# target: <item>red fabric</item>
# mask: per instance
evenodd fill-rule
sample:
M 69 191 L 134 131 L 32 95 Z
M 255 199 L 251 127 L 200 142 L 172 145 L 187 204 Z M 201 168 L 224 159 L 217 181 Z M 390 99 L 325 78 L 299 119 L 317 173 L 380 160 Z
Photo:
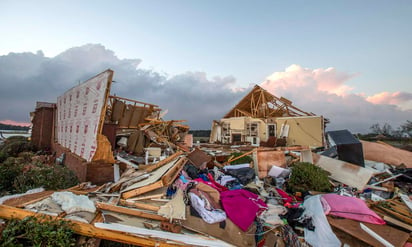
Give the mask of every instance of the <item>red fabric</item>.
M 284 191 L 280 189 L 276 188 L 276 190 L 278 193 L 282 198 L 284 204 L 289 203 L 293 203 L 298 201 L 302 201 L 302 199 L 294 196 L 290 195 Z
M 322 196 L 328 204 L 330 206 L 330 210 L 328 214 L 341 217 L 355 220 L 375 224 L 385 224 L 385 221 L 374 212 L 375 211 L 370 210 L 364 201 L 360 199 L 355 197 L 351 197 L 343 196 L 335 194 L 326 194 Z
M 220 192 L 228 190 L 229 189 L 219 184 L 213 180 L 209 181 L 206 181 L 200 178 L 195 179 L 193 180 L 199 182 L 206 184 L 215 189 L 219 191 Z
M 249 191 L 242 189 L 237 190 L 232 190 L 221 192 L 221 202 L 224 209 L 229 219 L 235 224 L 243 231 L 247 231 L 247 230 L 253 222 L 257 216 L 267 208 L 267 205 L 255 194 Z

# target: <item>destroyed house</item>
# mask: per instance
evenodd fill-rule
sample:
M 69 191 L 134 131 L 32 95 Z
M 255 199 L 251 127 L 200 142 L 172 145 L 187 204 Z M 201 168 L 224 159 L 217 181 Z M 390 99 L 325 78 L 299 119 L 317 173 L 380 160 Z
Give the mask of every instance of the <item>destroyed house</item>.
M 121 159 L 131 165 L 136 166 L 140 163 L 147 164 L 154 161 L 159 161 L 162 155 L 168 155 L 166 152 L 185 140 L 185 136 L 189 130 L 188 126 L 180 124 L 183 120 L 162 121 L 161 116 L 161 110 L 157 105 L 111 95 L 110 91 L 113 74 L 113 70 L 107 70 L 68 90 L 57 98 L 57 103 L 38 102 L 35 111 L 31 114 L 33 123 L 32 142 L 38 149 L 49 150 L 57 156 L 62 163 L 75 172 L 80 181 L 90 181 L 97 184 L 113 181 L 116 171 L 115 159 Z
M 324 133 L 325 119 L 321 116 L 317 116 L 313 113 L 304 111 L 293 105 L 291 101 L 283 97 L 279 98 L 256 84 L 253 89 L 219 121 L 213 121 L 211 130 L 210 143 L 235 144 L 249 143 L 254 146 L 284 146 L 303 145 L 315 148 L 324 146 Z
M 183 120 L 164 121 L 160 108 L 156 105 L 110 95 L 113 71 L 108 70 L 63 93 L 55 103 L 38 102 L 33 117 L 32 142 L 43 150 L 50 148 L 51 154 L 35 156 L 33 161 L 47 160 L 66 166 L 75 171 L 80 180 L 88 181 L 60 191 L 45 190 L 40 188 L 21 194 L 0 196 L 0 246 L 2 238 L 3 219 L 25 219 L 28 215 L 40 219 L 63 219 L 69 221 L 71 229 L 80 236 L 75 246 L 109 246 L 100 243 L 101 239 L 137 246 L 342 246 L 410 246 L 412 229 L 411 170 L 412 153 L 383 143 L 375 143 L 355 140 L 349 131 L 329 131 L 326 135 L 331 148 L 320 154 L 308 147 L 323 145 L 318 135 L 323 134 L 323 118 L 295 108 L 289 100 L 275 97 L 257 86 L 220 121 L 215 121 L 211 136 L 225 143 L 251 143 L 273 147 L 255 147 L 248 145 L 223 145 L 199 144 L 192 148 L 188 127 L 180 124 Z M 290 147 L 276 147 L 278 138 Z M 25 234 L 15 230 L 16 240 Z M 261 143 L 248 141 L 248 137 L 253 137 Z M 362 155 L 364 166 L 356 162 Z

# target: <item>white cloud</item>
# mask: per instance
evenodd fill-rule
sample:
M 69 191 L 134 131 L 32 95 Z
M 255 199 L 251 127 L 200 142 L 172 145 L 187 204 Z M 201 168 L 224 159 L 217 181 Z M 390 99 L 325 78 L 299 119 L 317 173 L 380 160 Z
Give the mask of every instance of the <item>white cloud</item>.
M 153 70 L 139 68 L 140 59 L 119 59 L 114 52 L 97 43 L 71 48 L 55 57 L 45 57 L 42 52 L 35 53 L 12 53 L 0 57 L 0 104 L 7 107 L 0 108 L 0 120 L 10 120 L 21 122 L 29 122 L 29 112 L 34 110 L 36 101 L 55 102 L 57 97 L 73 86 L 109 68 L 115 71 L 111 92 L 120 96 L 159 105 L 163 109 L 168 109 L 167 119 L 187 120 L 192 129 L 209 129 L 213 119 L 219 119 L 231 109 L 253 86 L 246 89 L 238 86 L 234 76 L 226 76 L 209 78 L 205 72 L 188 72 L 176 75 L 166 75 Z M 406 92 L 386 93 L 368 97 L 362 94 L 353 94 L 347 82 L 356 75 L 338 71 L 334 68 L 322 68 L 312 69 L 293 64 L 283 71 L 273 73 L 260 85 L 276 95 L 286 97 L 293 101 L 295 105 L 303 110 L 323 115 L 331 120 L 330 129 L 342 129 L 347 128 L 354 132 L 366 132 L 373 123 L 389 123 L 395 128 L 411 118 L 412 110 L 403 110 L 394 104 L 404 104 L 411 103 L 411 94 Z
M 325 69 L 321 68 L 315 69 L 304 68 L 295 64 L 290 66 L 281 72 L 275 72 L 270 76 L 260 85 L 272 93 L 278 96 L 283 96 L 292 100 L 295 105 L 303 110 L 312 112 L 330 119 L 331 123 L 328 128 L 329 130 L 336 129 L 348 129 L 354 132 L 366 132 L 373 123 L 389 123 L 395 128 L 410 119 L 412 115 L 412 110 L 406 110 L 396 105 L 402 101 L 406 102 L 411 100 L 411 94 L 406 92 L 392 94 L 385 92 L 380 94 L 391 100 L 382 100 L 383 97 L 367 97 L 363 94 L 355 94 L 351 93 L 352 88 L 345 84 L 356 75 L 337 71 L 334 67 Z
M 52 58 L 47 58 L 41 53 L 12 53 L 0 57 L 0 77 L 2 81 L 0 85 L 0 104 L 9 106 L 0 108 L 0 120 L 12 120 L 20 122 L 29 122 L 29 112 L 34 110 L 36 101 L 42 101 L 55 102 L 57 97 L 73 86 L 109 68 L 115 70 L 114 78 L 116 82 L 112 84 L 111 93 L 124 97 L 159 105 L 162 109 L 169 109 L 166 119 L 180 119 L 187 120 L 189 125 L 194 129 L 210 129 L 212 119 L 220 119 L 244 94 L 243 90 L 237 88 L 236 81 L 232 76 L 208 78 L 206 73 L 200 72 L 189 72 L 169 77 L 156 71 L 138 68 L 141 59 L 120 59 L 115 56 L 114 52 L 101 45 L 89 44 L 79 47 L 74 47 Z

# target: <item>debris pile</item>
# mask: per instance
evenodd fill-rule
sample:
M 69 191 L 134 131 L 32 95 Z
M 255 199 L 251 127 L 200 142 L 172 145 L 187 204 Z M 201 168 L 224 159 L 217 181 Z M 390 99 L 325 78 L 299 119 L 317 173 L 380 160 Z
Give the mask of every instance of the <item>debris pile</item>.
M 285 246 L 340 246 L 344 244 L 351 246 L 404 246 L 409 240 L 412 222 L 409 169 L 366 159 L 364 167 L 318 154 L 303 146 L 267 148 L 262 147 L 215 145 L 206 144 L 192 148 L 187 152 L 169 144 L 170 139 L 163 139 L 161 153 L 168 149 L 172 153 L 147 164 L 136 162 L 138 156 L 128 153 L 128 159 L 117 160 L 121 174 L 117 181 L 95 186 L 85 182 L 62 192 L 46 191 L 22 195 L 2 201 L 0 217 L 5 218 L 44 214 L 67 219 L 88 230 L 78 230 L 79 234 L 133 244 L 146 245 L 164 244 L 206 246 L 274 246 L 279 243 Z M 251 162 L 240 164 L 230 164 L 245 157 Z M 153 121 L 144 126 L 153 126 Z M 158 134 L 158 128 L 152 128 Z
M 27 163 L 47 163 L 46 168 L 71 168 L 82 183 L 67 189 L 52 186 L 55 180 L 63 180 L 65 172 L 50 178 L 49 169 L 42 169 L 37 177 L 47 178 L 46 190 L 41 188 L 21 194 L 8 195 L 0 198 L 0 218 L 8 220 L 47 216 L 53 219 L 62 219 L 70 222 L 71 229 L 79 235 L 141 246 L 397 246 L 412 245 L 411 231 L 412 215 L 411 187 L 412 177 L 412 153 L 383 143 L 358 141 L 348 130 L 325 132 L 326 118 L 296 108 L 289 99 L 276 97 L 257 85 L 220 121 L 213 121 L 209 144 L 194 143 L 184 120 L 164 120 L 165 113 L 156 105 L 109 95 L 114 71 L 107 70 L 64 93 L 53 103 L 39 103 L 33 118 L 32 142 L 37 148 L 49 147 L 53 154 L 33 157 L 26 155 L 8 161 L 9 167 L 1 164 L 7 153 L 18 153 L 21 144 L 0 150 L 0 175 L 13 173 L 17 178 L 19 171 L 17 161 L 30 157 Z M 21 177 L 39 169 L 26 165 Z M 11 188 L 20 182 L 1 184 Z M 93 184 L 89 181 L 104 181 Z M 29 186 L 44 184 L 30 183 Z

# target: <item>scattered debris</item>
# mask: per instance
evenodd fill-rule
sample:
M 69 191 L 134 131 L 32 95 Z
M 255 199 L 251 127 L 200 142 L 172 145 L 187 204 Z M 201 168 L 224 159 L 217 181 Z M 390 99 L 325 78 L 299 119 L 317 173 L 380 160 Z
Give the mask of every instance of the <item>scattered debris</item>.
M 348 131 L 327 132 L 328 143 L 324 142 L 325 119 L 297 108 L 287 99 L 274 96 L 257 86 L 220 121 L 214 121 L 210 140 L 215 143 L 193 143 L 193 137 L 188 135 L 189 127 L 182 124 L 185 120 L 163 120 L 164 114 L 157 105 L 109 95 L 112 71 L 108 70 L 70 90 L 58 99 L 58 103 L 49 108 L 57 112 L 56 134 L 58 142 L 50 141 L 50 151 L 57 152 L 28 160 L 73 169 L 82 183 L 63 189 L 48 188 L 44 191 L 32 191 L 22 194 L 6 195 L 0 198 L 0 218 L 8 220 L 47 216 L 53 219 L 63 219 L 71 223 L 71 229 L 79 235 L 141 246 L 318 246 L 402 246 L 411 242 L 412 220 L 411 184 L 412 180 L 411 153 L 387 145 L 359 141 Z M 76 96 L 90 93 L 90 88 L 104 89 L 94 98 L 96 104 L 89 104 L 85 98 L 76 103 Z M 85 122 L 82 116 L 88 114 L 89 110 L 94 113 Z M 24 171 L 34 170 L 33 166 L 26 166 Z M 27 159 L 31 155 L 23 154 L 20 160 Z M 41 106 L 34 114 L 41 114 Z M 85 103 L 80 110 L 78 102 Z M 86 138 L 85 144 L 77 142 Z

